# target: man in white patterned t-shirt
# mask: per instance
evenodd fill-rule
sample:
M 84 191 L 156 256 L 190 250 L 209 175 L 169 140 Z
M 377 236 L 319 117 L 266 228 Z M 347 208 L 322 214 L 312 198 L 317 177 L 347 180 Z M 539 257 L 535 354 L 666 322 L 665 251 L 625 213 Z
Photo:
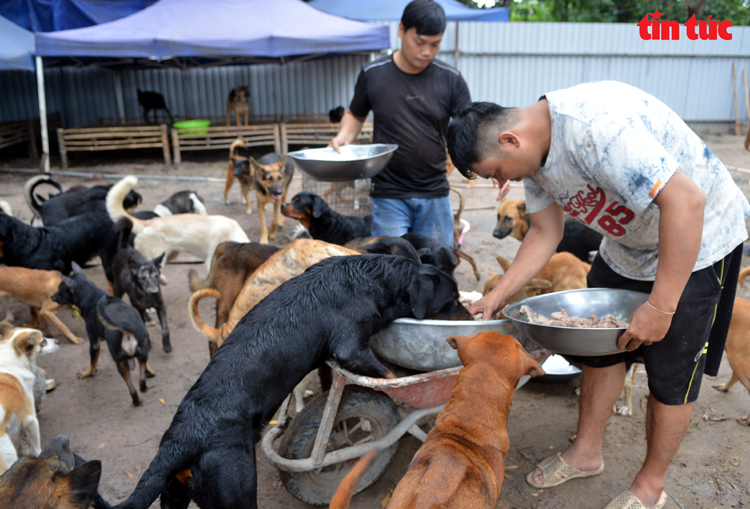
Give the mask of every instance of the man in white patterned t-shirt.
M 606 507 L 659 508 L 665 506 L 664 478 L 668 466 L 687 429 L 703 373 L 716 376 L 729 326 L 744 239 L 748 237 L 745 220 L 750 214 L 750 206 L 722 163 L 670 108 L 656 98 L 634 87 L 614 81 L 584 84 L 546 94 L 535 104 L 525 108 L 504 108 L 491 103 L 472 103 L 449 127 L 448 146 L 453 163 L 466 176 L 493 178 L 502 185 L 511 180 L 524 182 L 530 227 L 513 263 L 495 289 L 471 307 L 471 313 L 482 312 L 487 320 L 546 265 L 562 237 L 565 212 L 605 236 L 587 279 L 589 287 L 623 288 L 649 293 L 648 301 L 636 311 L 626 332 L 618 340 L 619 355 L 578 358 L 584 364 L 577 438 L 568 450 L 541 463 L 526 479 L 535 488 L 550 488 L 571 479 L 598 475 L 604 468 L 601 446 L 604 430 L 613 405 L 622 390 L 627 364 L 644 361 L 649 379 L 646 460 L 629 488 Z

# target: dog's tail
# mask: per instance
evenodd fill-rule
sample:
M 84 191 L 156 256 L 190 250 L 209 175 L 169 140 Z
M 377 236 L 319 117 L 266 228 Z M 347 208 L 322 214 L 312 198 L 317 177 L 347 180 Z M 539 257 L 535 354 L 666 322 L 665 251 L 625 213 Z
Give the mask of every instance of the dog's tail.
M 360 480 L 371 463 L 376 459 L 380 452 L 378 449 L 373 449 L 362 457 L 349 472 L 344 478 L 340 484 L 329 505 L 329 509 L 348 509 L 351 499 Z
M 134 176 L 127 176 L 121 180 L 110 189 L 106 198 L 106 205 L 107 211 L 112 221 L 116 222 L 123 218 L 127 218 L 131 220 L 133 225 L 132 229 L 137 235 L 144 229 L 144 222 L 128 213 L 125 209 L 123 203 L 124 199 L 137 183 L 138 179 Z
M 243 139 L 237 138 L 230 146 L 230 158 L 238 156 L 235 152 L 237 148 L 245 148 L 245 143 Z
M 0 200 L 0 211 L 1 211 L 9 216 L 13 216 L 13 212 L 11 207 L 9 203 L 5 200 Z
M 63 191 L 61 185 L 53 180 L 48 175 L 38 175 L 31 178 L 25 183 L 23 192 L 26 203 L 34 214 L 41 214 L 41 206 L 34 197 L 34 190 L 40 185 L 46 184 L 54 186 L 61 194 Z
M 747 276 L 750 275 L 750 267 L 749 267 L 742 270 L 739 275 L 739 279 L 738 282 L 740 287 L 744 287 L 744 283 Z
M 118 221 L 114 224 L 113 231 L 118 234 L 118 249 L 126 249 L 129 245 L 129 240 L 132 232 L 133 224 L 131 220 L 127 217 L 123 217 Z
M 216 290 L 210 288 L 206 288 L 198 291 L 192 294 L 189 300 L 188 306 L 188 310 L 191 321 L 196 330 L 197 330 L 211 341 L 217 344 L 221 344 L 222 340 L 220 330 L 209 326 L 202 319 L 199 312 L 198 305 L 201 300 L 206 297 L 212 297 L 215 299 L 220 299 L 220 293 Z

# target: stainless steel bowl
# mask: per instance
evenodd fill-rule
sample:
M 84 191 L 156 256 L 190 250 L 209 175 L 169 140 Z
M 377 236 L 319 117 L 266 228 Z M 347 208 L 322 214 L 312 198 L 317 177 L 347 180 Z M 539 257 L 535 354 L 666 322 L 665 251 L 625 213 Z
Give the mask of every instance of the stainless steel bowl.
M 534 312 L 549 317 L 551 313 L 566 309 L 571 316 L 587 317 L 594 314 L 600 317 L 610 314 L 629 323 L 633 313 L 648 299 L 648 294 L 626 290 L 593 288 L 552 293 L 529 298 L 506 306 L 502 311 L 524 335 L 539 345 L 556 353 L 583 356 L 592 356 L 609 355 L 621 352 L 616 346 L 617 339 L 627 328 L 591 329 L 549 326 L 529 323 L 520 311 L 520 306 L 527 305 Z
M 383 169 L 399 146 L 394 144 L 371 144 L 369 145 L 346 145 L 341 147 L 341 153 L 337 153 L 333 148 L 320 148 L 303 150 L 287 153 L 294 159 L 296 167 L 313 178 L 320 181 L 333 182 L 348 181 L 372 177 Z
M 392 364 L 419 371 L 433 371 L 460 366 L 461 362 L 456 351 L 444 340 L 453 335 L 472 336 L 482 332 L 492 331 L 513 336 L 520 340 L 520 334 L 509 320 L 472 321 L 420 320 L 408 318 L 400 318 L 370 338 L 370 346 L 375 353 Z

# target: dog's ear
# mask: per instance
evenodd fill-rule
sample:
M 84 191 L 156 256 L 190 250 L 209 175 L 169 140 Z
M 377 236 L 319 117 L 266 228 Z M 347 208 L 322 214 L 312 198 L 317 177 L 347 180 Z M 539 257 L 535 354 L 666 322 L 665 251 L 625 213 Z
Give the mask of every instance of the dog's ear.
M 518 204 L 517 210 L 518 209 L 519 216 L 520 218 L 525 220 L 528 214 L 527 215 L 527 210 L 525 201 L 523 201 Z
M 72 269 L 75 274 L 79 274 L 83 275 L 83 271 L 81 267 L 75 262 L 72 262 L 71 265 Z
M 156 265 L 157 269 L 160 269 L 162 261 L 165 255 L 164 251 L 161 255 L 156 258 L 152 260 L 152 264 L 153 263 Z
M 511 262 L 500 256 L 497 256 L 496 259 L 499 264 L 505 273 L 507 271 L 511 264 Z
M 326 211 L 327 205 L 324 199 L 317 195 L 313 195 L 313 199 L 312 214 L 314 218 L 319 218 Z
M 521 354 L 523 358 L 522 369 L 522 375 L 528 375 L 531 377 L 535 377 L 540 376 L 545 374 L 545 372 L 540 364 L 533 359 L 525 350 L 522 350 Z
M 60 276 L 62 280 L 61 286 L 64 286 L 68 291 L 73 292 L 75 288 L 76 283 L 73 279 L 67 276 L 61 274 Z M 58 292 L 59 290 L 60 287 L 58 287 Z
M 42 332 L 37 331 L 27 333 L 20 337 L 18 339 L 14 345 L 15 350 L 20 353 L 30 354 L 36 346 L 42 342 L 43 338 Z
M 81 466 L 76 468 L 63 477 L 56 480 L 56 483 L 67 482 L 69 491 L 77 507 L 90 507 L 98 495 L 98 486 L 101 474 L 101 462 L 96 460 L 88 462 Z
M 458 350 L 458 344 L 467 338 L 465 337 L 467 336 L 454 336 L 456 335 L 446 338 L 446 341 L 453 349 Z
M 288 156 L 284 156 L 278 163 L 276 163 L 279 168 L 281 169 L 285 168 Z

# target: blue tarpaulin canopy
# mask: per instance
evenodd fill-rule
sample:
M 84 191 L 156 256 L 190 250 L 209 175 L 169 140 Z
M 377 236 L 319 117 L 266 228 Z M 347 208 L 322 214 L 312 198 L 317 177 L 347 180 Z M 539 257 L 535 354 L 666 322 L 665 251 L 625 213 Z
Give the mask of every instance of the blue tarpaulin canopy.
M 33 32 L 47 32 L 85 27 L 113 21 L 137 12 L 154 3 L 157 0 L 5 0 L 0 2 L 0 15 L 12 21 L 18 25 Z
M 34 34 L 18 26 L 12 22 L 0 16 L 0 70 L 34 70 Z
M 177 57 L 217 58 L 246 56 L 272 58 L 327 53 L 380 50 L 390 47 L 388 28 L 345 19 L 319 11 L 298 0 L 160 0 L 149 7 L 122 19 L 90 27 L 56 32 L 36 34 L 36 54 L 44 57 L 59 56 L 122 58 L 141 58 L 161 60 Z
M 365 21 L 400 21 L 405 7 L 412 0 L 371 0 L 363 1 L 341 0 L 311 0 L 308 4 L 319 10 L 332 14 L 354 20 Z M 509 22 L 509 12 L 508 8 L 473 9 L 455 0 L 434 0 L 443 7 L 448 21 L 468 21 Z

